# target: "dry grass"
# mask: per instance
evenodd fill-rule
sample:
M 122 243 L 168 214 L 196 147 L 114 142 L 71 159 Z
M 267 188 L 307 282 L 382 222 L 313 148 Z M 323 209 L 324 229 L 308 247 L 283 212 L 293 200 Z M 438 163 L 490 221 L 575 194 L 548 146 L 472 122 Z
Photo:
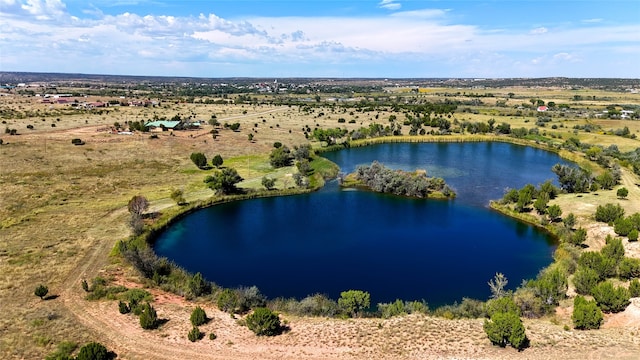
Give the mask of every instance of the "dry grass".
M 244 186 L 258 187 L 260 178 L 267 174 L 283 179 L 293 168 L 271 171 L 266 156 L 276 140 L 291 146 L 304 143 L 303 126 L 360 128 L 376 120 L 373 114 L 319 108 L 307 115 L 294 107 L 231 105 L 164 104 L 159 108 L 118 108 L 107 114 L 65 114 L 64 106 L 40 104 L 29 98 L 0 97 L 0 107 L 40 113 L 21 119 L 7 119 L 5 126 L 18 129 L 19 136 L 0 135 L 6 144 L 0 146 L 0 304 L 4 316 L 0 318 L 0 357 L 10 359 L 41 358 L 62 341 L 101 341 L 124 358 L 276 358 L 299 359 L 341 358 L 350 359 L 375 358 L 558 358 L 611 357 L 630 358 L 640 353 L 637 324 L 586 332 L 565 331 L 546 320 L 526 321 L 533 348 L 520 353 L 491 346 L 482 332 L 482 322 L 477 320 L 450 321 L 436 318 L 412 316 L 387 320 L 333 320 L 309 318 L 290 318 L 291 332 L 273 339 L 256 338 L 225 314 L 217 312 L 210 304 L 203 304 L 215 319 L 202 329 L 220 336 L 214 342 L 206 338 L 194 345 L 186 340 L 189 304 L 171 295 L 154 291 L 160 316 L 171 319 L 160 331 L 142 332 L 134 318 L 119 316 L 114 302 L 85 302 L 79 282 L 99 274 L 132 284 L 139 280 L 136 276 L 108 255 L 115 242 L 128 236 L 126 203 L 133 195 L 142 194 L 152 201 L 152 208 L 158 211 L 174 205 L 168 196 L 173 188 L 183 188 L 188 202 L 212 196 L 201 181 L 210 171 L 197 170 L 189 160 L 189 153 L 196 151 L 204 152 L 209 159 L 218 153 L 246 179 Z M 118 135 L 102 131 L 117 121 L 150 119 L 155 115 L 193 114 L 205 120 L 215 113 L 221 123 L 241 122 L 240 132 L 222 130 L 215 142 L 208 133 L 210 127 L 197 131 L 162 133 L 153 141 L 148 134 Z M 631 193 L 627 201 L 613 199 L 610 191 L 578 198 L 567 196 L 557 200 L 565 212 L 575 212 L 586 225 L 597 204 L 612 201 L 621 202 L 629 212 L 639 211 L 638 178 L 627 172 L 623 181 Z M 511 123 L 512 127 L 533 126 L 535 118 L 456 113 L 458 120 L 485 121 L 491 117 Z M 639 141 L 598 134 L 590 134 L 581 140 L 604 144 L 615 143 L 627 149 L 637 147 Z M 567 139 L 574 123 L 586 123 L 584 119 L 554 120 L 553 124 L 568 124 L 554 131 Z M 55 299 L 42 301 L 32 293 L 38 283 L 47 284 Z M 572 94 L 548 90 L 558 102 L 571 98 Z M 637 132 L 638 122 L 608 123 L 613 129 L 625 124 Z M 525 102 L 536 94 L 527 89 L 518 101 Z M 390 112 L 380 111 L 378 123 L 386 123 Z M 83 138 L 85 146 L 71 146 L 71 138 Z M 255 136 L 253 143 L 246 138 L 251 131 Z M 602 237 L 593 232 L 594 245 Z M 344 125 L 336 122 L 341 116 L 348 121 Z

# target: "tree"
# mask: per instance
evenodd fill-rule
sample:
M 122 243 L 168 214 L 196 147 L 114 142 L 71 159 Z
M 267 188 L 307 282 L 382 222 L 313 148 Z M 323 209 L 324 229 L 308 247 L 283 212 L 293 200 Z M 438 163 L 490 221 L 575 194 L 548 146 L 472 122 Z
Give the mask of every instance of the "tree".
M 107 360 L 113 357 L 111 355 L 104 345 L 95 342 L 91 342 L 83 346 L 80 350 L 75 360 Z
M 307 176 L 313 172 L 313 170 L 308 160 L 306 159 L 302 159 L 296 163 L 296 167 L 297 167 L 300 174 L 304 176 Z
M 183 190 L 179 189 L 173 189 L 170 196 L 172 200 L 176 202 L 177 205 L 181 205 L 186 203 L 186 201 L 184 197 L 184 193 Z
M 149 206 L 149 202 L 148 201 L 145 197 L 140 195 L 136 195 L 131 198 L 128 204 L 128 209 L 131 214 L 140 216 L 147 210 Z
M 501 273 L 496 273 L 493 279 L 488 282 L 492 294 L 490 298 L 495 299 L 500 298 L 508 294 L 507 293 L 504 288 L 505 288 L 508 282 L 507 278 Z
M 248 136 L 248 141 L 253 142 L 254 137 L 253 133 L 249 133 Z
M 206 323 L 208 319 L 205 311 L 199 306 L 197 306 L 192 312 L 190 316 L 190 321 L 194 327 L 202 325 Z
M 157 314 L 154 308 L 147 302 L 142 308 L 142 312 L 139 319 L 141 327 L 146 330 L 151 329 L 155 329 L 158 325 L 158 319 Z
M 270 154 L 269 159 L 270 157 L 270 163 L 274 168 L 278 168 L 287 166 L 291 165 L 291 162 L 293 158 L 290 151 L 288 147 L 283 145 L 282 147 L 274 148 Z
M 188 282 L 188 286 L 189 294 L 195 297 L 200 296 L 208 292 L 209 285 L 200 272 L 197 272 L 194 276 L 190 278 Z
M 553 205 L 552 205 L 547 208 L 547 212 L 551 221 L 555 221 L 561 217 L 562 213 L 562 211 L 559 205 L 555 204 Z
M 237 172 L 234 168 L 225 168 L 220 171 L 216 171 L 213 175 L 207 176 L 204 181 L 209 188 L 221 194 L 229 194 L 234 193 L 238 191 L 236 184 L 244 180 Z
M 278 335 L 281 331 L 281 323 L 278 315 L 267 308 L 261 307 L 254 309 L 253 313 L 247 316 L 246 321 L 247 327 L 257 335 L 260 336 L 273 336 Z
M 363 311 L 369 308 L 370 304 L 370 293 L 358 290 L 349 290 L 341 292 L 341 296 L 338 300 L 338 305 L 348 314 L 352 317 L 356 317 Z
M 261 181 L 261 183 L 267 190 L 271 190 L 274 188 L 276 180 L 272 178 L 265 176 L 264 176 Z
M 584 295 L 590 295 L 593 289 L 598 283 L 599 279 L 600 281 L 599 275 L 596 271 L 588 267 L 584 266 L 579 266 L 573 277 L 573 282 L 577 293 Z
M 511 312 L 520 315 L 520 310 L 514 300 L 511 296 L 505 296 L 503 297 L 491 299 L 485 305 L 487 316 L 490 317 L 497 313 L 504 313 Z
M 572 315 L 572 319 L 575 329 L 583 330 L 598 329 L 603 321 L 603 316 L 602 312 L 595 301 L 587 301 L 583 296 L 577 296 L 574 300 L 574 307 Z
M 618 274 L 620 278 L 625 279 L 640 278 L 640 259 L 634 258 L 625 257 L 619 264 L 618 269 Z
M 627 236 L 629 241 L 632 242 L 638 241 L 639 235 L 639 231 L 636 229 L 632 229 Z
M 49 290 L 48 287 L 42 284 L 39 284 L 35 289 L 34 294 L 44 300 L 44 298 L 48 293 Z
M 580 246 L 586 241 L 587 231 L 583 228 L 579 228 L 567 237 L 568 242 L 576 246 Z
M 118 304 L 120 314 L 127 314 L 131 312 L 131 307 L 125 302 L 120 300 Z
M 625 310 L 625 309 L 629 304 L 630 295 L 628 290 L 623 287 L 616 287 L 609 281 L 604 281 L 593 288 L 592 294 L 596 302 L 603 312 L 608 313 L 617 313 Z
M 526 336 L 524 327 L 521 320 L 517 314 L 512 312 L 502 313 L 504 312 L 498 312 L 491 316 L 491 320 L 485 320 L 484 325 L 484 330 L 492 344 L 502 347 L 509 345 L 517 349 L 521 349 L 527 346 L 528 340 Z
M 624 188 L 626 187 L 622 187 L 618 189 L 616 193 L 617 197 L 622 198 L 620 199 L 625 199 L 628 195 L 628 189 Z
M 640 281 L 637 279 L 635 279 L 631 281 L 629 287 L 629 291 L 630 297 L 640 297 Z
M 223 163 L 224 162 L 223 159 L 219 153 L 212 158 L 212 166 L 219 168 Z
M 614 268 L 617 267 L 624 257 L 625 252 L 624 247 L 620 238 L 613 238 L 608 235 L 605 240 L 607 244 L 600 250 L 604 258 L 612 260 L 614 263 Z
M 577 221 L 575 216 L 573 213 L 569 213 L 563 220 L 564 225 L 569 229 L 573 229 Z
M 195 165 L 200 169 L 206 169 L 207 167 L 207 160 L 206 156 L 202 153 L 199 152 L 195 152 L 190 155 L 190 158 Z
M 545 214 L 547 210 L 547 204 L 549 200 L 548 195 L 543 195 L 539 196 L 533 204 L 534 207 L 539 214 Z
M 238 306 L 239 301 L 237 293 L 230 289 L 225 289 L 218 294 L 217 301 L 217 305 L 220 310 L 231 313 L 235 312 Z
M 596 210 L 595 217 L 596 221 L 608 223 L 613 223 L 615 220 L 624 216 L 624 209 L 618 204 L 609 204 L 611 203 L 603 205 L 599 205 Z

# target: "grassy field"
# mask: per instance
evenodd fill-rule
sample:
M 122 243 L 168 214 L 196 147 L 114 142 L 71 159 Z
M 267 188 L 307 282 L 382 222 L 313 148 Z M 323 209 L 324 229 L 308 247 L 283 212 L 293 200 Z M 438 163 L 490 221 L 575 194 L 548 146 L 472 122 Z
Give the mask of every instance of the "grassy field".
M 38 99 L 12 95 L 0 97 L 0 108 L 15 114 L 4 118 L 3 127 L 17 130 L 18 135 L 0 134 L 0 259 L 0 354 L 5 359 L 41 359 L 64 340 L 80 344 L 96 339 L 126 359 L 167 358 L 288 358 L 295 359 L 344 358 L 569 358 L 637 358 L 640 354 L 640 302 L 637 298 L 626 313 L 609 316 L 603 329 L 589 332 L 565 331 L 562 326 L 572 322 L 565 303 L 553 318 L 525 321 L 533 346 L 521 353 L 492 347 L 483 332 L 481 320 L 453 320 L 413 316 L 389 320 L 334 320 L 288 317 L 292 332 L 273 339 L 256 338 L 209 303 L 203 304 L 214 318 L 210 326 L 220 339 L 192 344 L 187 341 L 189 303 L 184 299 L 152 289 L 160 315 L 171 319 L 160 331 L 144 332 L 132 319 L 120 317 L 113 301 L 86 302 L 79 281 L 100 275 L 133 288 L 144 284 L 132 268 L 109 255 L 116 242 L 129 236 L 127 205 L 129 198 L 140 193 L 150 200 L 152 211 L 162 211 L 176 206 L 169 197 L 172 189 L 182 189 L 188 202 L 210 198 L 214 194 L 202 183 L 205 176 L 216 170 L 198 170 L 189 159 L 190 152 L 204 152 L 209 159 L 218 154 L 245 179 L 241 187 L 258 188 L 264 174 L 277 178 L 276 188 L 292 184 L 287 176 L 297 171 L 294 167 L 271 169 L 267 155 L 277 140 L 290 147 L 308 142 L 303 129 L 343 127 L 351 131 L 374 122 L 386 124 L 390 115 L 396 115 L 401 122 L 407 115 L 386 109 L 365 113 L 353 108 L 340 108 L 325 104 L 307 111 L 297 106 L 253 105 L 213 105 L 164 102 L 154 108 L 114 107 L 101 114 L 71 112 L 66 105 L 41 104 Z M 608 120 L 552 113 L 552 120 L 540 130 L 555 134 L 554 141 L 560 143 L 573 136 L 589 144 L 616 145 L 624 152 L 640 148 L 640 140 L 606 134 L 608 130 L 628 127 L 631 133 L 640 135 L 640 121 Z M 589 226 L 589 246 L 598 249 L 610 228 L 592 221 L 596 205 L 612 202 L 623 204 L 628 214 L 640 211 L 640 179 L 624 168 L 622 184 L 631 191 L 627 200 L 616 199 L 614 191 L 562 196 L 556 200 L 565 213 L 576 213 L 580 225 Z M 487 90 L 505 98 L 514 93 L 507 105 L 526 104 L 533 98 L 599 109 L 611 104 L 640 104 L 640 95 L 584 90 L 510 88 Z M 122 135 L 108 131 L 115 122 L 148 120 L 156 116 L 188 115 L 205 121 L 215 114 L 220 123 L 241 123 L 239 132 L 222 129 L 214 141 L 208 124 L 200 130 L 162 132 L 153 140 L 148 132 Z M 492 118 L 516 127 L 533 128 L 538 114 L 530 110 L 517 117 L 513 108 L 496 107 L 492 104 L 474 107 L 475 112 L 455 112 L 451 121 L 486 121 Z M 440 89 L 415 96 L 431 102 L 447 98 L 440 94 L 461 91 L 457 89 Z M 34 295 L 36 285 L 47 284 L 52 299 L 43 301 Z M 574 133 L 574 125 L 598 124 L 603 131 Z M 624 244 L 629 255 L 640 257 L 637 244 Z M 571 101 L 577 93 L 585 98 L 596 96 L 596 100 Z M 87 143 L 79 147 L 71 144 L 71 139 L 80 138 Z M 487 103 L 497 100 L 482 98 Z

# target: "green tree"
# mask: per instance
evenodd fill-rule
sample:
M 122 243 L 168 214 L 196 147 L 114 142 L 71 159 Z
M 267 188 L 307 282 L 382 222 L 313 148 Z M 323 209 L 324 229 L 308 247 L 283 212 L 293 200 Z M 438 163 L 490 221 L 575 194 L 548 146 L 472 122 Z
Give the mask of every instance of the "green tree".
M 357 317 L 363 311 L 369 308 L 370 304 L 370 294 L 367 292 L 359 290 L 349 290 L 341 292 L 341 296 L 338 300 L 338 305 L 348 314 L 352 317 Z
M 195 152 L 190 155 L 190 158 L 195 165 L 199 168 L 202 169 L 206 169 L 207 167 L 207 160 L 206 156 L 202 153 L 198 152 Z
M 261 181 L 262 186 L 264 186 L 266 190 L 271 190 L 274 188 L 276 180 L 272 178 L 265 176 L 264 176 Z
M 39 284 L 35 289 L 34 294 L 42 299 L 47 295 L 49 290 L 48 287 L 42 284 Z
M 311 174 L 313 170 L 308 160 L 306 159 L 302 159 L 296 163 L 296 167 L 297 167 L 300 174 L 304 176 L 307 176 Z
M 600 185 L 602 189 L 610 190 L 615 186 L 617 182 L 613 175 L 610 171 L 606 170 L 600 175 L 596 177 L 596 182 Z
M 578 261 L 579 265 L 587 267 L 595 271 L 598 275 L 600 281 L 615 275 L 616 267 L 616 263 L 614 259 L 610 259 L 605 257 L 599 252 L 588 251 L 582 253 Z
M 617 197 L 622 198 L 620 199 L 625 199 L 628 195 L 628 189 L 624 188 L 626 187 L 622 187 L 618 189 L 616 193 Z
M 156 310 L 147 302 L 142 308 L 142 312 L 139 319 L 141 327 L 146 330 L 153 329 L 157 328 L 158 324 L 158 318 Z
M 632 229 L 627 236 L 629 241 L 632 242 L 638 241 L 639 235 L 639 231 L 636 229 Z
M 83 346 L 80 350 L 75 360 L 107 360 L 111 358 L 111 356 L 105 346 L 99 343 L 92 342 Z
M 528 340 L 526 336 L 525 329 L 520 318 L 516 313 L 510 312 L 505 313 L 499 312 L 492 315 L 490 320 L 485 320 L 483 327 L 490 341 L 495 345 L 502 347 L 509 345 L 517 349 L 521 349 L 527 346 Z
M 239 302 L 237 293 L 230 289 L 224 289 L 218 294 L 217 301 L 217 305 L 220 310 L 231 313 L 235 312 L 238 306 Z
M 192 324 L 194 327 L 202 325 L 206 323 L 208 319 L 207 318 L 206 312 L 199 306 L 197 306 L 192 312 L 190 316 L 190 320 Z
M 606 204 L 604 205 L 599 205 L 596 210 L 595 217 L 596 221 L 608 223 L 613 223 L 615 220 L 624 216 L 624 209 L 618 204 Z
M 200 272 L 198 272 L 190 278 L 188 284 L 188 289 L 191 296 L 197 297 L 207 293 L 209 288 L 209 285 Z
M 222 165 L 224 161 L 220 154 L 216 154 L 212 159 L 212 166 L 218 168 Z
M 619 264 L 618 269 L 618 273 L 621 279 L 625 279 L 640 278 L 640 259 L 635 258 L 631 258 L 625 257 Z
M 577 293 L 584 295 L 590 295 L 593 289 L 598 283 L 599 279 L 600 281 L 599 275 L 596 271 L 588 267 L 583 266 L 579 266 L 573 277 L 573 282 Z
M 547 214 L 548 214 L 551 221 L 555 221 L 561 217 L 562 213 L 562 211 L 559 205 L 555 204 L 550 206 L 547 208 Z
M 583 296 L 577 296 L 574 300 L 574 307 L 572 315 L 572 319 L 575 329 L 583 330 L 598 329 L 603 321 L 603 316 L 602 312 L 595 301 L 587 301 Z
M 498 298 L 494 298 L 487 301 L 485 307 L 487 316 L 490 317 L 497 313 L 506 313 L 510 312 L 520 315 L 520 309 L 511 296 L 505 296 Z
M 182 205 L 186 203 L 186 201 L 184 197 L 184 193 L 183 190 L 179 189 L 173 189 L 171 192 L 170 196 L 172 200 L 176 202 L 177 205 Z
M 278 315 L 267 308 L 261 307 L 254 309 L 253 313 L 247 316 L 246 323 L 249 329 L 259 336 L 273 336 L 278 335 L 281 331 L 281 323 Z
M 539 196 L 533 204 L 533 206 L 540 215 L 545 214 L 547 210 L 547 204 L 549 200 L 548 195 L 544 194 L 546 195 L 543 195 Z
M 248 141 L 253 142 L 254 138 L 254 134 L 253 133 L 249 133 L 248 136 Z
M 607 244 L 600 250 L 604 258 L 612 260 L 614 263 L 614 267 L 617 267 L 624 257 L 625 252 L 624 247 L 620 238 L 613 238 L 608 235 L 605 240 Z
M 127 314 L 131 312 L 131 308 L 130 307 L 126 302 L 120 300 L 118 304 L 120 314 Z
M 275 168 L 285 167 L 286 166 L 290 166 L 293 156 L 290 151 L 288 147 L 284 145 L 278 148 L 274 148 L 271 152 L 269 157 L 271 166 Z
M 583 228 L 579 228 L 567 237 L 568 242 L 576 246 L 580 246 L 586 241 L 587 231 Z
M 220 171 L 216 171 L 213 175 L 207 176 L 204 181 L 209 188 L 221 194 L 229 194 L 238 192 L 236 184 L 244 180 L 237 172 L 234 168 L 225 168 Z
M 592 294 L 596 302 L 603 312 L 610 313 L 617 313 L 625 310 L 625 309 L 629 304 L 630 295 L 628 290 L 623 287 L 615 287 L 610 281 L 606 281 L 599 284 L 592 289 Z
M 575 226 L 576 222 L 577 221 L 575 216 L 573 213 L 569 213 L 563 220 L 563 222 L 566 228 L 571 229 Z

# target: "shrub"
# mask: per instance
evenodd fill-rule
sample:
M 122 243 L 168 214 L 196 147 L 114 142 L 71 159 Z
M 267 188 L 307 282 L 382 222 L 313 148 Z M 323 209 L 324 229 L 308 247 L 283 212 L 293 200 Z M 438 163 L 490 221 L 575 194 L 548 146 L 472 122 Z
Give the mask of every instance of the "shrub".
M 267 190 L 271 190 L 274 188 L 276 180 L 272 178 L 265 176 L 264 176 L 261 181 L 261 183 Z
M 157 314 L 154 308 L 147 302 L 142 308 L 142 312 L 139 319 L 140 320 L 140 324 L 143 329 L 153 329 L 157 328 L 158 324 L 158 319 Z
M 592 329 L 598 329 L 603 321 L 603 316 L 602 312 L 595 301 L 587 301 L 583 296 L 577 296 L 574 300 L 574 307 L 572 317 L 573 324 L 575 329 L 585 330 Z
M 84 278 L 81 282 L 81 286 L 82 288 L 85 292 L 89 292 L 89 288 L 88 283 Z
M 196 327 L 202 325 L 206 323 L 208 319 L 206 314 L 204 310 L 199 306 L 197 306 L 192 312 L 190 317 L 190 321 L 194 327 Z
M 640 278 L 640 259 L 633 258 L 629 258 L 625 257 L 620 263 L 618 267 L 618 271 L 620 278 L 625 279 Z
M 202 338 L 204 334 L 201 332 L 197 326 L 193 326 L 193 328 L 189 331 L 187 336 L 190 341 L 193 342 L 194 342 L 201 339 Z
M 638 241 L 639 235 L 639 231 L 636 229 L 634 229 L 630 231 L 627 236 L 629 241 L 632 242 Z
M 338 300 L 339 307 L 343 309 L 345 313 L 349 314 L 349 316 L 356 317 L 363 311 L 369 308 L 370 304 L 370 293 L 358 290 L 349 290 L 341 292 L 341 296 Z
M 219 293 L 217 299 L 217 305 L 220 310 L 231 313 L 235 312 L 238 306 L 239 301 L 238 296 L 233 290 L 229 289 L 225 289 Z
M 610 313 L 615 313 L 623 311 L 629 304 L 630 295 L 628 290 L 622 287 L 614 288 L 613 284 L 609 281 L 606 281 L 595 286 L 592 292 L 592 294 L 596 302 L 603 312 Z
M 172 200 L 176 202 L 177 205 L 182 205 L 186 203 L 186 201 L 184 197 L 184 193 L 183 190 L 179 189 L 173 189 L 171 192 L 170 196 Z
M 216 334 L 212 332 L 212 333 L 209 334 L 209 338 L 210 340 L 214 340 L 218 337 L 217 336 Z
M 620 188 L 619 188 L 616 193 L 617 197 L 621 198 L 622 199 L 626 198 L 628 195 L 628 189 L 627 189 L 624 187 Z
M 190 155 L 190 158 L 195 165 L 199 168 L 202 169 L 206 169 L 207 165 L 207 160 L 206 156 L 202 153 L 198 152 L 195 152 Z
M 194 276 L 190 278 L 188 284 L 187 283 L 189 294 L 190 296 L 197 297 L 205 294 L 209 292 L 211 287 L 210 285 L 204 278 L 200 272 L 197 272 Z
M 526 318 L 539 318 L 543 316 L 547 313 L 548 308 L 540 297 L 536 296 L 536 292 L 533 288 L 525 287 L 520 287 L 514 294 L 513 299 L 516 304 L 520 310 L 520 313 Z
M 601 252 L 604 258 L 612 260 L 614 263 L 614 268 L 616 268 L 620 262 L 624 257 L 625 252 L 624 248 L 622 244 L 622 240 L 618 238 L 612 238 L 608 235 L 605 240 L 607 244 L 602 248 Z
M 127 314 L 131 312 L 131 309 L 129 305 L 126 304 L 128 303 L 121 301 L 120 300 L 118 304 L 119 310 L 119 312 L 122 314 Z
M 270 157 L 270 163 L 272 167 L 277 168 L 288 166 L 290 165 L 292 160 L 293 160 L 293 156 L 290 151 L 288 147 L 283 145 L 282 147 L 274 148 L 270 154 L 269 159 Z
M 600 278 L 597 272 L 589 267 L 580 266 L 574 275 L 573 280 L 574 285 L 578 294 L 586 295 L 590 295 L 594 287 L 597 285 Z
M 80 350 L 75 360 L 106 360 L 111 358 L 110 354 L 104 345 L 95 342 L 91 342 L 83 346 Z
M 41 284 L 37 286 L 34 291 L 34 294 L 42 299 L 48 294 L 48 287 L 42 284 Z
M 505 313 L 510 312 L 514 313 L 519 316 L 521 311 L 514 301 L 512 297 L 506 296 L 500 298 L 492 299 L 487 302 L 485 307 L 487 316 L 490 317 L 497 313 Z
M 239 313 L 245 313 L 252 309 L 260 307 L 264 307 L 266 304 L 266 299 L 264 295 L 260 293 L 259 289 L 255 286 L 249 287 L 241 287 L 235 291 L 238 296 L 238 302 L 237 309 Z
M 44 360 L 71 360 L 75 359 L 70 355 L 76 349 L 78 345 L 74 342 L 63 341 L 58 344 L 56 350 L 52 353 L 46 356 Z
M 630 282 L 629 289 L 630 298 L 631 297 L 640 297 L 640 280 L 636 279 L 634 279 L 634 280 Z
M 128 203 L 128 210 L 132 215 L 136 215 L 140 216 L 148 209 L 149 205 L 149 203 L 147 199 L 143 196 L 139 195 L 136 195 L 132 197 Z
M 217 154 L 212 159 L 212 166 L 219 168 L 224 162 L 223 157 L 222 159 L 221 155 Z
M 85 143 L 84 141 L 78 138 L 75 138 L 71 140 L 71 142 L 72 144 L 77 146 L 80 145 L 84 145 Z
M 587 267 L 595 271 L 598 275 L 599 280 L 603 280 L 607 278 L 615 275 L 615 260 L 606 258 L 599 252 L 584 252 L 580 257 L 578 261 L 579 265 Z
M 584 228 L 580 228 L 576 230 L 571 234 L 571 235 L 567 237 L 568 242 L 574 245 L 579 246 L 583 244 L 586 240 L 587 233 L 585 229 Z
M 246 323 L 249 329 L 259 336 L 273 336 L 278 335 L 281 331 L 281 327 L 280 320 L 277 314 L 266 308 L 261 307 L 254 310 L 254 312 L 247 316 Z
M 505 313 L 501 312 L 497 312 L 491 316 L 491 320 L 485 320 L 484 325 L 484 330 L 492 344 L 503 347 L 510 345 L 517 349 L 521 349 L 527 346 L 528 340 L 525 333 L 525 329 L 520 318 L 516 313 L 510 312 Z
M 613 223 L 615 220 L 624 216 L 624 209 L 618 204 L 607 204 L 605 205 L 599 205 L 596 210 L 595 217 L 596 221 L 608 223 Z

